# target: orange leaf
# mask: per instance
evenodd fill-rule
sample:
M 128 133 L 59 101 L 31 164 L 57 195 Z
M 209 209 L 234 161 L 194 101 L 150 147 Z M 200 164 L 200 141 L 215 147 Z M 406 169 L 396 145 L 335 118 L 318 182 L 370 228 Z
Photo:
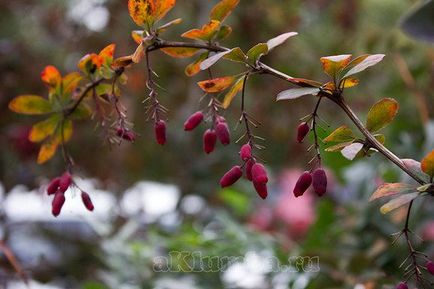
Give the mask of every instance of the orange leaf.
M 176 2 L 176 0 L 129 0 L 128 5 L 129 13 L 132 18 L 137 25 L 142 26 L 146 24 L 150 26 L 155 22 L 159 20 L 163 17 L 172 9 Z
M 351 77 L 347 77 L 342 80 L 340 84 L 340 88 L 350 88 L 358 85 L 359 84 L 359 80 L 355 78 Z
M 206 24 L 200 29 L 193 29 L 182 34 L 181 36 L 185 38 L 193 39 L 198 40 L 196 39 L 205 40 L 210 40 L 215 34 L 220 25 L 220 21 L 215 20 L 211 20 L 208 24 Z
M 325 72 L 330 76 L 334 78 L 339 72 L 341 72 L 344 67 L 350 62 L 352 55 L 338 55 L 336 56 L 332 56 L 324 57 L 320 58 L 321 64 L 322 62 L 324 72 Z
M 234 82 L 235 78 L 232 76 L 227 76 L 229 77 L 224 77 L 198 82 L 199 87 L 204 91 L 208 93 L 214 93 L 222 91 L 229 87 Z
M 211 11 L 210 15 L 210 19 L 215 20 L 222 22 L 226 19 L 225 18 L 229 16 L 235 7 L 239 4 L 239 0 L 222 0 L 216 5 L 215 5 Z
M 239 78 L 236 83 L 232 86 L 228 93 L 225 95 L 222 106 L 223 106 L 224 109 L 227 109 L 230 105 L 232 102 L 234 98 L 238 93 L 238 92 L 242 90 L 244 83 L 245 79 L 244 75 L 243 77 Z
M 196 48 L 178 47 L 167 47 L 169 48 L 164 48 L 160 49 L 161 51 L 170 56 L 177 58 L 187 58 L 192 56 L 196 54 L 200 49 Z
M 201 54 L 197 60 L 190 64 L 185 68 L 185 74 L 190 77 L 195 75 L 201 71 L 200 66 L 201 62 L 208 58 L 209 52 L 203 52 L 205 53 Z
M 425 156 L 421 162 L 421 167 L 422 171 L 429 175 L 431 177 L 433 177 L 434 175 L 434 150 L 432 150 L 429 154 Z
M 131 35 L 133 39 L 137 44 L 141 44 L 143 40 L 144 31 L 142 30 L 135 30 L 131 32 Z
M 108 65 L 110 65 L 111 64 L 113 60 L 114 52 L 116 45 L 114 44 L 110 44 L 102 50 L 101 51 L 98 56 L 102 61 L 104 63 Z
M 46 162 L 52 158 L 55 154 L 58 146 L 58 142 L 53 139 L 51 139 L 47 141 L 41 146 L 38 156 L 37 161 L 38 164 L 42 164 Z
M 78 68 L 82 71 L 86 73 L 93 73 L 95 69 L 100 68 L 103 63 L 103 59 L 93 52 L 92 54 L 88 54 L 83 57 L 82 58 L 79 62 L 78 64 Z
M 128 56 L 126 56 L 120 57 L 114 60 L 113 65 L 112 63 L 112 68 L 117 69 L 117 68 L 126 67 L 133 63 L 132 57 L 134 56 L 130 55 Z
M 132 61 L 135 63 L 140 63 L 140 62 L 143 58 L 145 55 L 145 47 L 142 42 L 137 48 L 132 57 Z
M 36 123 L 32 128 L 29 135 L 29 140 L 32 142 L 40 142 L 47 138 L 48 136 L 53 135 L 56 130 L 57 127 L 59 122 L 59 115 L 57 114 L 43 121 Z
M 44 70 L 41 73 L 41 77 L 42 81 L 49 85 L 54 87 L 58 85 L 60 83 L 61 79 L 61 75 L 59 71 L 58 71 L 56 67 L 49 65 L 50 66 L 46 66 Z

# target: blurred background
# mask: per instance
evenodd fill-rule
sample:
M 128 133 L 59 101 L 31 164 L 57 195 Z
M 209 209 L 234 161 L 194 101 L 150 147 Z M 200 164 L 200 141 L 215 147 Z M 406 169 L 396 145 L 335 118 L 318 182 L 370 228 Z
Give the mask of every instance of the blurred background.
M 184 119 L 199 108 L 201 93 L 195 82 L 207 78 L 203 73 L 188 79 L 183 70 L 190 60 L 173 59 L 159 52 L 153 54 L 154 69 L 160 76 L 159 82 L 166 90 L 161 93 L 161 101 L 168 109 L 168 143 L 163 148 L 155 143 L 151 124 L 145 122 L 142 101 L 145 97 L 145 66 L 141 63 L 128 71 L 128 85 L 124 87 L 123 100 L 140 136 L 135 143 L 109 149 L 92 121 L 79 123 L 69 147 L 80 169 L 76 181 L 92 195 L 96 209 L 94 213 L 86 212 L 76 191 L 68 191 L 66 204 L 59 219 L 50 215 L 50 200 L 42 191 L 48 181 L 64 171 L 63 159 L 58 156 L 42 167 L 36 164 L 38 147 L 26 140 L 33 118 L 17 115 L 7 110 L 7 104 L 14 96 L 27 93 L 47 95 L 38 75 L 47 64 L 54 64 L 63 74 L 77 70 L 76 63 L 85 54 L 99 51 L 110 43 L 116 43 L 116 57 L 131 54 L 136 47 L 129 33 L 137 28 L 128 15 L 127 1 L 101 0 L 0 1 L 0 239 L 0 288 L 78 288 L 88 289 L 185 288 L 351 288 L 360 289 L 391 288 L 404 277 L 398 266 L 406 258 L 406 247 L 401 243 L 391 246 L 391 235 L 402 228 L 405 209 L 383 217 L 379 212 L 379 204 L 366 202 L 375 187 L 385 181 L 392 182 L 406 178 L 379 155 L 353 162 L 346 161 L 339 153 L 325 153 L 324 158 L 330 180 L 329 193 L 319 200 L 311 192 L 297 200 L 292 195 L 293 185 L 311 158 L 305 151 L 309 145 L 296 144 L 295 135 L 298 119 L 313 111 L 314 98 L 278 103 L 274 101 L 276 94 L 288 87 L 287 83 L 265 76 L 251 78 L 247 92 L 249 112 L 263 124 L 255 132 L 266 139 L 266 149 L 261 154 L 271 174 L 270 195 L 266 201 L 261 200 L 247 181 L 240 181 L 233 188 L 221 190 L 217 183 L 224 172 L 238 161 L 239 144 L 221 147 L 209 156 L 202 152 L 201 130 L 186 134 L 183 130 Z M 421 40 L 419 33 L 404 33 L 400 26 L 402 19 L 423 1 L 397 0 L 269 0 L 244 0 L 226 22 L 235 30 L 223 46 L 248 48 L 284 32 L 295 31 L 300 33 L 264 58 L 264 62 L 292 76 L 326 81 L 319 60 L 321 56 L 344 54 L 386 53 L 384 61 L 360 75 L 361 85 L 347 92 L 348 101 L 363 120 L 371 104 L 383 97 L 394 97 L 402 105 L 397 119 L 385 132 L 388 146 L 399 156 L 419 160 L 434 147 L 434 125 L 429 118 L 434 116 L 434 51 L 432 43 Z M 191 272 L 186 265 L 192 258 L 174 258 L 181 272 L 156 272 L 157 259 L 173 251 L 198 252 L 204 256 L 238 256 L 243 258 L 221 270 L 210 272 Z M 165 39 L 176 40 L 182 32 L 207 23 L 209 11 L 217 1 L 180 0 L 165 19 L 183 18 L 183 22 L 163 35 Z M 420 250 L 433 255 L 434 223 L 431 200 L 417 201 L 412 219 L 412 227 L 427 242 L 417 244 Z M 323 136 L 349 121 L 332 103 L 324 102 L 320 115 L 331 124 Z M 320 270 L 302 270 L 303 265 L 290 263 L 288 259 L 297 256 L 318 257 Z M 231 125 L 233 140 L 243 133 L 235 125 L 240 115 L 237 104 L 224 113 Z M 220 75 L 238 72 L 242 67 L 222 61 L 213 72 Z M 273 257 L 292 271 L 276 270 L 266 264 Z M 6 257 L 9 251 L 16 257 L 19 270 L 11 265 Z M 29 280 L 26 287 L 23 276 Z

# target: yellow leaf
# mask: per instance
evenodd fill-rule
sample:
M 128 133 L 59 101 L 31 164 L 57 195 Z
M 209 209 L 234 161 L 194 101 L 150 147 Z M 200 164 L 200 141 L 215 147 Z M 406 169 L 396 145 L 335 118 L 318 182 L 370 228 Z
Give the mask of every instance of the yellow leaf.
M 383 128 L 392 122 L 396 115 L 399 109 L 399 105 L 397 101 L 391 98 L 384 98 L 373 105 L 368 114 L 366 128 L 371 132 L 375 132 Z
M 425 156 L 421 162 L 421 167 L 422 171 L 429 175 L 431 177 L 433 177 L 434 175 L 434 150 L 432 150 L 429 154 Z
M 135 30 L 131 32 L 131 35 L 133 39 L 137 44 L 141 44 L 143 40 L 144 31 L 142 30 Z
M 201 71 L 200 66 L 201 63 L 208 57 L 209 53 L 210 52 L 203 52 L 205 53 L 201 54 L 197 60 L 190 64 L 185 68 L 185 74 L 190 77 L 195 75 Z
M 46 114 L 52 112 L 52 107 L 50 103 L 44 98 L 40 96 L 32 95 L 22 95 L 12 99 L 9 103 L 9 109 L 17 113 L 31 115 L 35 115 Z
M 98 56 L 99 56 L 104 64 L 109 65 L 113 62 L 113 58 L 116 45 L 114 44 L 110 44 L 102 50 L 101 51 Z
M 211 11 L 210 15 L 210 19 L 215 20 L 222 22 L 224 21 L 226 17 L 228 17 L 235 8 L 239 3 L 239 0 L 222 0 L 216 5 L 215 5 Z
M 335 56 L 331 56 L 319 58 L 322 64 L 324 72 L 325 72 L 330 76 L 334 78 L 340 72 L 341 72 L 343 68 L 347 66 L 351 59 L 352 55 L 339 55 Z
M 72 121 L 68 119 L 69 120 L 64 120 L 57 128 L 56 133 L 55 131 L 55 136 L 54 138 L 56 142 L 60 144 L 62 143 L 66 143 L 72 138 L 73 130 L 73 125 Z
M 46 66 L 44 70 L 41 73 L 41 77 L 42 81 L 49 85 L 53 87 L 56 87 L 60 82 L 62 78 L 60 73 L 57 69 L 56 67 L 49 65 L 50 66 Z
M 53 115 L 53 116 L 43 121 L 36 123 L 32 128 L 29 135 L 29 140 L 33 142 L 40 142 L 42 141 L 51 135 L 53 135 L 56 130 L 57 127 L 59 122 L 59 115 Z
M 129 13 L 132 18 L 137 25 L 142 26 L 146 24 L 150 26 L 154 23 L 162 18 L 175 6 L 176 0 L 129 0 L 128 5 Z
M 41 146 L 38 156 L 37 161 L 38 164 L 42 164 L 46 162 L 52 158 L 55 154 L 58 146 L 58 143 L 53 139 L 51 139 L 47 141 Z
M 62 80 L 63 88 L 63 92 L 66 93 L 72 93 L 77 87 L 79 83 L 82 79 L 82 77 L 79 73 L 75 72 L 74 72 L 67 74 Z
M 352 141 L 356 138 L 355 137 L 351 129 L 344 125 L 344 126 L 339 127 L 323 140 L 324 143 L 335 142 L 347 142 Z
M 229 76 L 227 77 L 222 77 L 204 81 L 198 82 L 199 87 L 204 91 L 208 93 L 214 93 L 222 91 L 229 87 L 234 82 L 235 78 L 233 76 Z
M 227 94 L 225 95 L 222 106 L 223 106 L 224 109 L 227 109 L 230 105 L 233 100 L 239 91 L 241 91 L 243 87 L 245 79 L 246 78 L 242 77 L 237 80 L 237 81 L 231 88 Z
M 134 56 L 130 55 L 128 56 L 126 56 L 120 57 L 114 60 L 113 64 L 112 65 L 111 64 L 112 68 L 116 69 L 129 66 L 129 65 L 133 63 L 132 57 Z
M 340 85 L 339 85 L 341 89 L 346 88 L 350 88 L 358 85 L 359 84 L 359 80 L 355 78 L 351 77 L 348 77 L 341 80 Z
M 181 35 L 182 37 L 197 40 L 197 39 L 204 40 L 210 40 L 215 34 L 220 25 L 220 21 L 215 20 L 211 20 L 208 24 L 206 24 L 200 29 L 193 29 L 184 33 Z
M 167 47 L 169 48 L 164 48 L 160 49 L 161 51 L 170 56 L 177 58 L 186 58 L 190 57 L 194 55 L 201 50 L 197 48 L 179 47 Z

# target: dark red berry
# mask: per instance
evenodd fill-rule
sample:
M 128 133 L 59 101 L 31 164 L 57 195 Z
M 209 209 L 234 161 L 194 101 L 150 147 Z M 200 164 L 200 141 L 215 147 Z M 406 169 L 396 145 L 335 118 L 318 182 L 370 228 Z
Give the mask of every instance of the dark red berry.
M 408 286 L 406 282 L 401 282 L 397 285 L 396 289 L 408 289 Z
M 268 182 L 268 178 L 267 173 L 264 166 L 263 165 L 259 163 L 255 163 L 252 167 L 252 178 L 253 182 L 257 183 L 261 183 L 264 184 Z
M 164 120 L 159 120 L 155 123 L 155 127 L 154 125 L 156 139 L 158 144 L 163 145 L 166 143 L 166 124 Z
M 434 262 L 430 261 L 428 261 L 426 265 L 427 271 L 432 275 L 434 275 Z
M 184 130 L 186 131 L 190 131 L 194 129 L 203 121 L 204 117 L 203 113 L 200 111 L 198 111 L 190 116 L 185 122 L 184 125 Z
M 125 140 L 130 142 L 134 142 L 136 138 L 136 134 L 133 132 L 122 128 L 118 128 L 116 132 L 117 136 L 120 137 Z
M 52 180 L 49 184 L 47 188 L 47 194 L 50 195 L 55 194 L 57 191 L 59 187 L 60 181 L 60 177 L 56 177 L 56 178 Z
M 90 197 L 86 192 L 82 191 L 81 194 L 82 201 L 84 205 L 89 211 L 93 211 L 94 210 L 94 206 Z
M 64 193 L 70 186 L 72 182 L 72 177 L 70 173 L 69 172 L 65 172 L 60 178 L 59 183 L 59 188 L 58 188 L 61 193 Z
M 216 133 L 220 142 L 224 145 L 228 145 L 230 142 L 230 133 L 229 128 L 226 122 L 218 122 L 218 124 L 216 126 Z
M 317 195 L 321 197 L 322 196 L 326 193 L 327 189 L 327 177 L 324 170 L 320 168 L 319 168 L 315 170 L 312 175 L 312 182 L 314 190 Z
M 240 156 L 243 161 L 246 161 L 252 157 L 252 149 L 250 145 L 251 144 L 246 144 L 242 146 L 240 152 Z
M 297 133 L 297 141 L 301 144 L 309 132 L 310 130 L 310 128 L 308 124 L 309 123 L 303 122 L 298 126 Z
M 252 168 L 255 163 L 255 161 L 251 159 L 247 161 L 245 167 L 245 174 L 247 179 L 251 181 L 253 180 L 252 175 Z
M 227 187 L 232 185 L 240 179 L 243 173 L 241 167 L 239 166 L 234 166 L 227 172 L 225 174 L 221 179 L 220 182 L 220 184 L 222 188 Z
M 209 153 L 213 152 L 214 149 L 216 144 L 217 138 L 216 132 L 214 130 L 210 129 L 209 129 L 207 130 L 206 130 L 203 136 L 203 148 L 205 152 L 205 153 L 209 154 Z
M 52 203 L 52 212 L 53 216 L 57 217 L 60 213 L 63 206 L 65 202 L 65 197 L 63 193 L 61 192 L 57 192 L 54 197 Z
M 307 171 L 300 176 L 295 185 L 293 192 L 295 197 L 299 197 L 303 195 L 305 192 L 310 186 L 312 182 L 312 176 L 309 171 L 308 173 Z
M 259 196 L 263 199 L 266 199 L 268 195 L 268 192 L 266 183 L 261 183 L 253 182 L 254 187 Z

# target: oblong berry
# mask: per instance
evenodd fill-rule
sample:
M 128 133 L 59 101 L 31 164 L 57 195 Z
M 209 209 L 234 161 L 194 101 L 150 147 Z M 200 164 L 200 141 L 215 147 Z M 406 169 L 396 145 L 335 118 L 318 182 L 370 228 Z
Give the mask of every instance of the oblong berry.
M 166 124 L 164 120 L 159 120 L 156 122 L 154 127 L 156 140 L 158 144 L 163 145 L 166 143 Z
M 82 190 L 81 195 L 82 201 L 84 205 L 89 211 L 93 211 L 94 210 L 94 206 L 90 197 L 89 194 L 83 191 Z
M 268 195 L 268 192 L 266 183 L 261 183 L 253 182 L 254 187 L 259 196 L 263 199 L 266 199 Z
M 215 129 L 219 140 L 223 145 L 228 145 L 230 142 L 230 133 L 229 128 L 226 122 L 218 122 Z
M 243 161 L 246 161 L 252 157 L 252 149 L 250 144 L 244 144 L 241 148 L 240 152 L 240 156 Z
M 56 177 L 50 182 L 47 188 L 47 194 L 50 195 L 55 194 L 57 191 L 59 187 L 60 181 L 60 177 Z
M 309 132 L 310 130 L 310 128 L 307 122 L 303 122 L 298 126 L 297 133 L 297 142 L 302 143 L 305 138 Z
M 247 179 L 251 181 L 253 180 L 252 173 L 252 168 L 255 163 L 256 162 L 252 159 L 251 159 L 247 161 L 245 167 L 245 175 Z
M 253 182 L 258 183 L 264 183 L 264 184 L 268 182 L 268 178 L 267 173 L 264 166 L 263 165 L 259 163 L 255 163 L 252 167 L 252 178 Z
M 65 197 L 63 193 L 61 192 L 57 192 L 54 197 L 52 203 L 52 212 L 53 216 L 57 217 L 60 213 L 63 206 L 65 202 Z
M 434 275 L 434 262 L 430 261 L 428 261 L 426 265 L 427 271 L 432 275 Z
M 320 168 L 319 168 L 315 170 L 312 175 L 312 183 L 314 190 L 317 195 L 321 197 L 322 196 L 326 193 L 327 189 L 327 178 L 326 174 L 324 170 Z
M 295 197 L 299 197 L 303 195 L 308 188 L 309 188 L 312 183 L 312 176 L 309 171 L 308 173 L 307 171 L 300 176 L 295 185 L 293 192 Z
M 224 175 L 221 179 L 220 182 L 220 184 L 222 188 L 227 187 L 232 185 L 236 182 L 241 178 L 243 173 L 241 167 L 239 166 L 234 166 L 227 172 Z
M 61 193 L 64 193 L 70 186 L 72 182 L 72 177 L 70 173 L 69 172 L 65 172 L 60 178 L 59 182 L 59 186 L 58 188 Z
M 406 282 L 401 282 L 397 285 L 396 289 L 408 289 L 408 286 Z
M 203 113 L 200 111 L 193 113 L 185 122 L 184 125 L 184 130 L 186 131 L 190 131 L 194 129 L 203 121 L 204 117 Z
M 217 138 L 216 132 L 214 130 L 210 129 L 206 130 L 203 136 L 203 148 L 205 152 L 205 153 L 209 154 L 209 153 L 213 152 L 216 144 Z

